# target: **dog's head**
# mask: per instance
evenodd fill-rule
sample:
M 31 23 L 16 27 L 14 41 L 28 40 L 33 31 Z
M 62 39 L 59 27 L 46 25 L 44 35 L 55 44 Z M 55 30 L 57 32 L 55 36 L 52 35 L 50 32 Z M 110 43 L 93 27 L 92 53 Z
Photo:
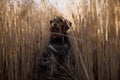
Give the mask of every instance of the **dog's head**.
M 59 34 L 64 34 L 68 31 L 66 30 L 70 30 L 68 29 L 70 28 L 72 23 L 71 22 L 67 20 L 62 17 L 57 17 L 52 20 L 50 20 L 50 31 L 52 34 L 51 33 L 52 38 L 57 38 L 63 36 L 61 35 Z

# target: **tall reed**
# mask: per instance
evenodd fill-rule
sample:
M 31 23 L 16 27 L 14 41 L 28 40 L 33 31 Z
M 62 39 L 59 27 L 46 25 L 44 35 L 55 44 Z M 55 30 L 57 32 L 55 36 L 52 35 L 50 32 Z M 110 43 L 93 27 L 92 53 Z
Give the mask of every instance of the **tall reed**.
M 73 48 L 75 56 L 76 62 L 76 66 L 78 77 L 79 80 L 119 80 L 119 63 L 120 63 L 119 59 L 120 49 L 119 51 L 120 45 L 120 35 L 119 37 L 120 29 L 120 1 L 118 0 L 83 0 L 78 7 L 78 15 L 71 11 L 71 14 L 73 18 L 73 22 L 75 23 L 75 31 L 72 30 L 72 31 L 71 35 L 77 38 L 76 41 L 75 39 L 71 41 L 73 45 L 74 48 Z M 78 17 L 79 15 L 79 19 Z
M 49 21 L 53 16 L 58 15 L 59 15 L 56 10 L 49 7 L 50 6 L 45 5 L 46 2 L 41 2 L 41 4 L 42 6 L 38 8 L 35 4 L 31 3 L 26 3 L 18 2 L 14 1 L 13 3 L 9 3 L 9 1 L 7 1 L 1 0 L 0 3 L 0 80 L 29 80 L 30 76 L 32 73 L 33 66 L 37 63 L 44 48 L 48 41 L 49 35 Z M 58 14 L 53 14 L 55 13 L 57 13 Z M 51 12 L 52 14 L 50 14 Z

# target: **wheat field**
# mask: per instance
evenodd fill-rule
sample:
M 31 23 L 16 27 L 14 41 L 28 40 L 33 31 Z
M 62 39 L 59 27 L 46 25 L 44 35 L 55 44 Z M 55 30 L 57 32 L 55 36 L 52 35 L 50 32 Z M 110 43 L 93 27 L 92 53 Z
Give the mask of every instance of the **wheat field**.
M 39 7 L 33 2 L 29 0 L 24 3 L 22 2 L 17 1 L 13 1 L 13 3 L 11 3 L 7 0 L 0 0 L 0 80 L 31 80 L 32 71 L 33 65 L 39 63 L 39 58 L 42 53 L 47 45 L 49 38 L 49 21 L 56 16 L 63 16 L 66 18 L 70 19 L 73 25 L 69 32 L 68 32 L 70 37 L 69 39 L 72 45 L 71 48 L 72 46 L 73 53 L 75 57 L 75 67 L 76 71 L 74 72 L 76 76 L 75 80 L 120 80 L 120 76 L 119 78 L 120 72 L 120 1 L 118 0 L 81 0 L 81 3 L 74 7 L 78 10 L 75 13 L 69 5 L 69 16 L 65 16 L 64 14 L 59 12 L 54 6 L 48 4 L 47 0 L 41 0 L 40 6 Z M 74 1 L 70 3 L 74 5 Z

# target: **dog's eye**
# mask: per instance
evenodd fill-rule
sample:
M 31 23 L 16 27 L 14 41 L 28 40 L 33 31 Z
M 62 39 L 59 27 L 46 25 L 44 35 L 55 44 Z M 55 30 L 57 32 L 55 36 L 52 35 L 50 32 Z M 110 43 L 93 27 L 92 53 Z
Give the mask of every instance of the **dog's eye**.
M 60 18 L 59 22 L 63 22 L 62 18 L 61 20 Z
M 56 22 L 58 23 L 62 23 L 64 21 L 60 20 L 58 21 Z

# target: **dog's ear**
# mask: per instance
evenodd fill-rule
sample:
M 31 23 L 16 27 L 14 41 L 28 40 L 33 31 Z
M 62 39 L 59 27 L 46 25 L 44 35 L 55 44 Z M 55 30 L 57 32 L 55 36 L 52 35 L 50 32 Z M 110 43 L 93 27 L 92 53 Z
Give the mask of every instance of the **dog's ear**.
M 66 20 L 65 23 L 65 29 L 66 31 L 69 30 L 72 25 L 72 23 L 70 21 Z

